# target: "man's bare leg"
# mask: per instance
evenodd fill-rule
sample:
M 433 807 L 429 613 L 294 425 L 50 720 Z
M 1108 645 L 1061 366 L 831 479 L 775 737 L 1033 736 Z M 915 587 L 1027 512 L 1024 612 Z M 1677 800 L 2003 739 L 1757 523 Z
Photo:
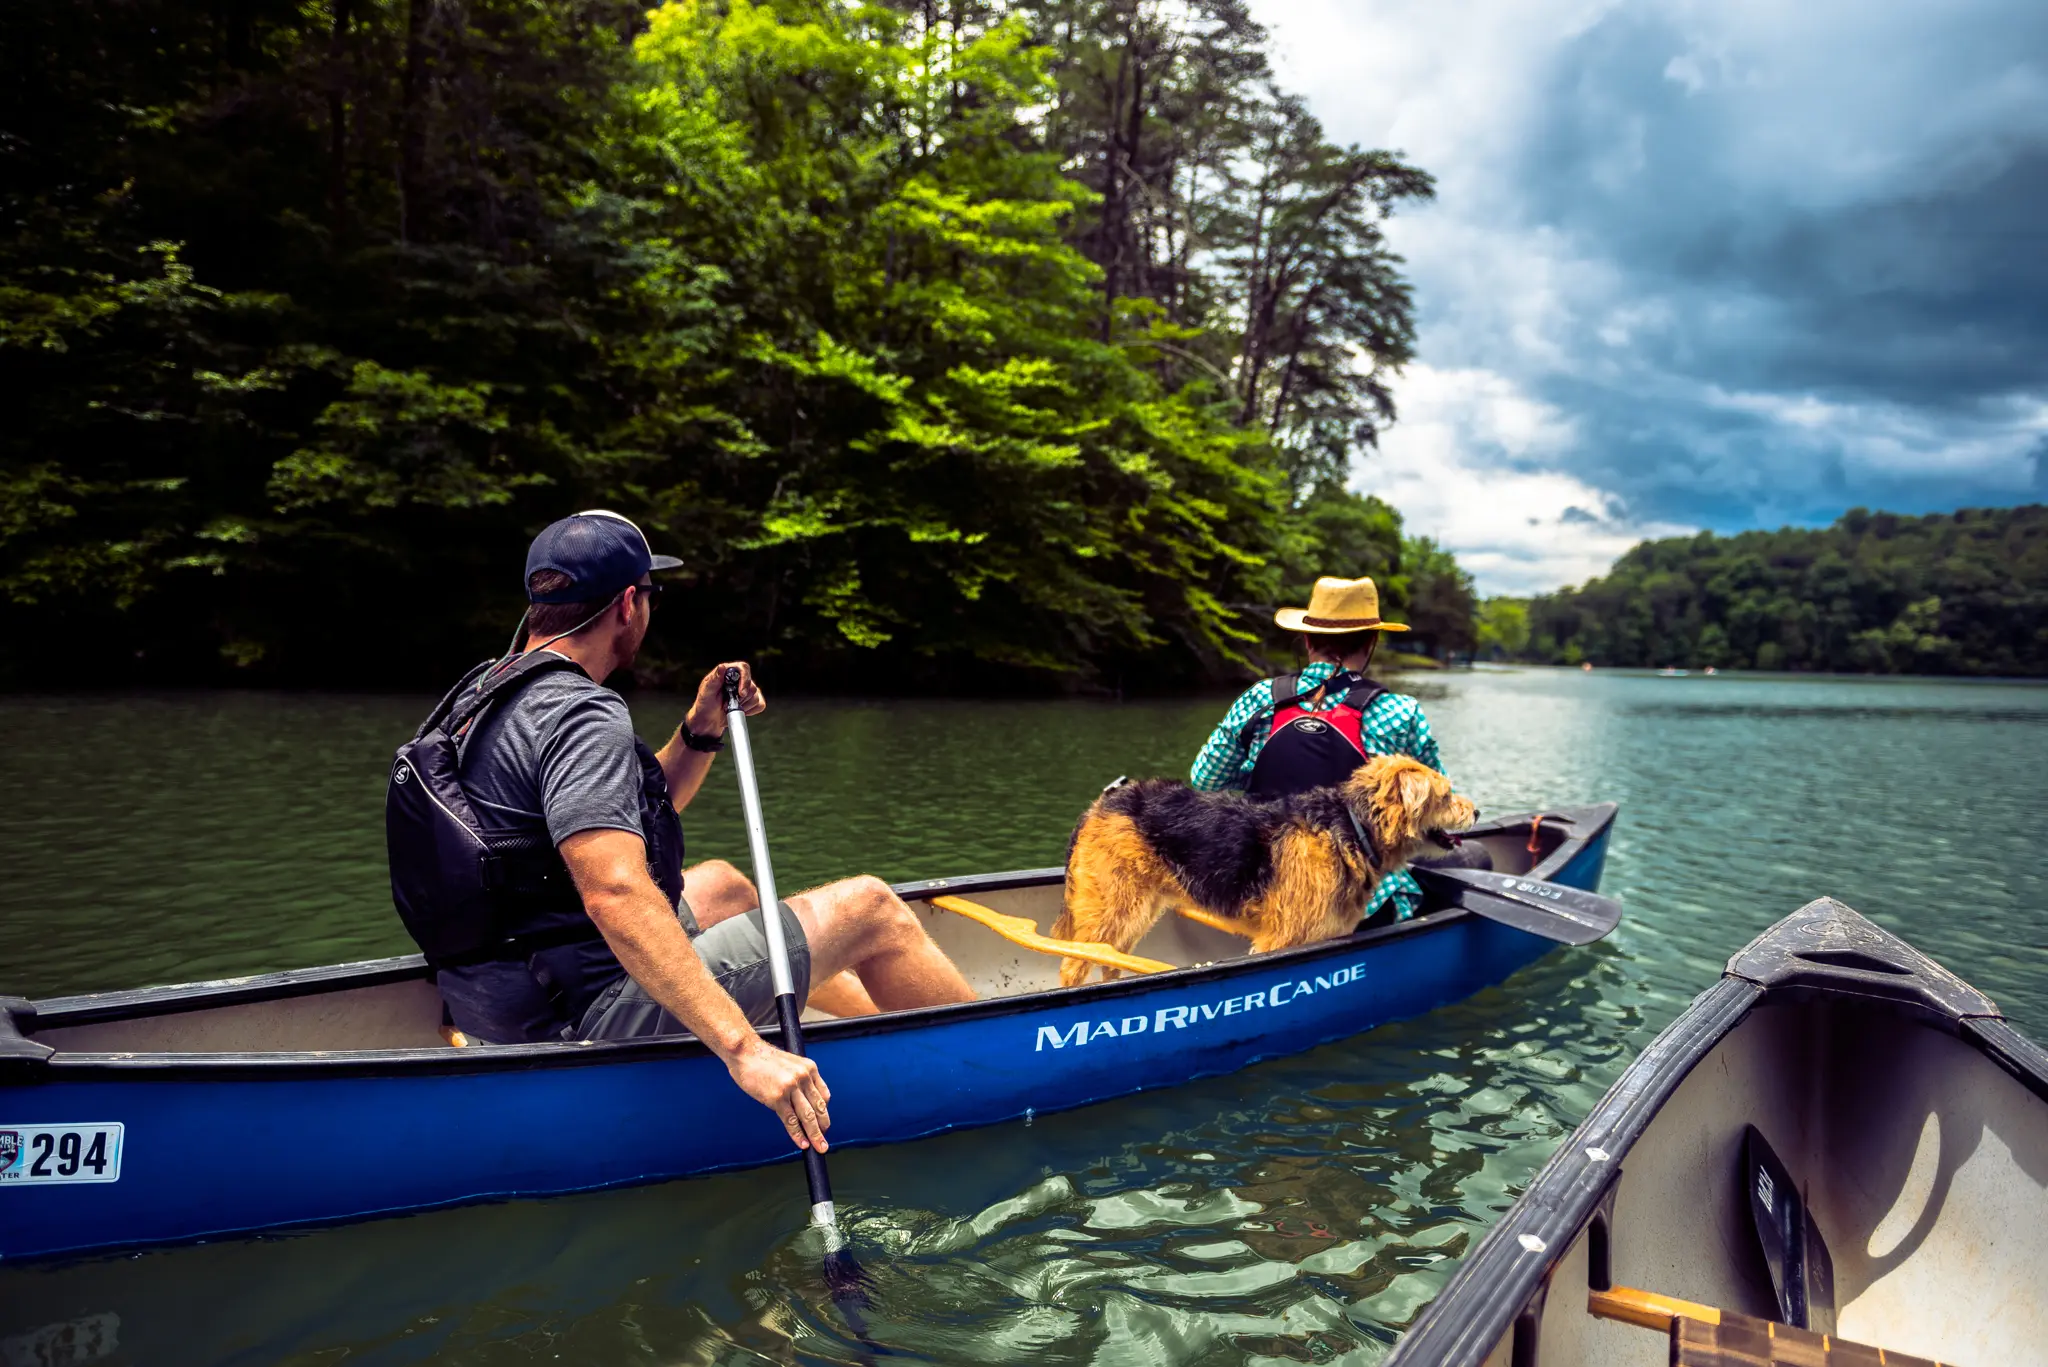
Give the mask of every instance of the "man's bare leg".
M 813 978 L 823 981 L 851 969 L 877 1009 L 888 1011 L 976 1000 L 973 989 L 923 928 L 916 914 L 878 878 L 861 875 L 787 898 L 804 927 L 810 944 Z
M 701 929 L 707 929 L 720 922 L 753 910 L 758 905 L 758 895 L 751 881 L 727 861 L 713 859 L 684 870 L 684 894 Z
M 758 894 L 752 882 L 730 864 L 721 860 L 710 860 L 685 870 L 684 893 L 701 928 L 707 929 L 720 922 L 752 911 L 758 904 Z M 850 968 L 827 977 L 820 977 L 814 954 L 813 981 L 806 1004 L 838 1017 L 878 1014 L 879 1008 Z M 807 935 L 811 926 L 805 921 Z
M 813 985 L 809 991 L 807 1005 L 840 1018 L 878 1014 L 880 1010 L 852 969 L 845 969 Z

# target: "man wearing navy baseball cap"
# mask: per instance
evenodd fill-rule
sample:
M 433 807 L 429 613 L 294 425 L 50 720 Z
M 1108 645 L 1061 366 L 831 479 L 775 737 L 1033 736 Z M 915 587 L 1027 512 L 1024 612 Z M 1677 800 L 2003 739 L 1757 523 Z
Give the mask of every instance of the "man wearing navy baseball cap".
M 729 863 L 713 860 L 685 869 L 679 813 L 697 793 L 724 739 L 723 672 L 737 666 L 741 706 L 753 716 L 767 705 L 745 662 L 720 663 L 705 675 L 681 724 L 658 751 L 636 737 L 625 701 L 602 682 L 636 658 L 661 591 L 651 576 L 683 562 L 653 553 L 640 527 L 611 510 L 592 510 L 552 523 L 533 540 L 526 561 L 527 609 L 508 656 L 478 667 L 452 690 L 401 756 L 398 772 L 419 775 L 408 791 L 395 786 L 387 809 L 394 891 L 401 915 L 437 968 L 437 982 L 455 1027 L 480 1042 L 502 1043 L 693 1034 L 718 1054 L 741 1089 L 777 1112 L 796 1145 L 825 1148 L 829 1093 L 814 1064 L 764 1042 L 753 1027 L 775 1018 L 762 915 L 753 885 Z M 859 876 L 796 895 L 779 905 L 799 999 L 841 1016 L 970 1000 L 974 993 L 907 906 L 878 879 Z M 423 754 L 434 743 L 452 757 L 440 770 Z

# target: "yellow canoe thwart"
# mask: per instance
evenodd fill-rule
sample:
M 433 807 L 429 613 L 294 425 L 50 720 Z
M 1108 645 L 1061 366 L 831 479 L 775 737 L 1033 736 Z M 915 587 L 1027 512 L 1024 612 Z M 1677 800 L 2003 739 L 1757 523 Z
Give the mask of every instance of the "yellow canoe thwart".
M 1247 938 L 1253 935 L 1250 927 L 1241 922 L 1194 907 L 1180 906 L 1175 909 L 1181 917 L 1221 932 Z
M 956 896 L 940 895 L 929 899 L 932 906 L 967 917 L 983 925 L 1010 942 L 1040 953 L 1078 959 L 1098 965 L 1141 974 L 1148 974 L 1171 970 L 1174 965 L 1125 953 L 1101 942 L 1081 942 L 1057 939 L 1040 934 L 1035 922 L 1023 917 L 1004 914 L 982 905 Z

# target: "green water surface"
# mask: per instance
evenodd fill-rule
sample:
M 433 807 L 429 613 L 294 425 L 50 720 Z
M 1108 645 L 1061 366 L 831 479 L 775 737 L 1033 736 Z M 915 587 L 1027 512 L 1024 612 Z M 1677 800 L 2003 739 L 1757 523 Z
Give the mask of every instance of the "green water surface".
M 1834 894 L 1901 933 L 1996 998 L 2023 1030 L 2048 1035 L 2048 854 L 2043 854 L 2048 688 L 2019 684 L 1521 671 L 1415 677 L 1453 778 L 1490 813 L 1609 800 L 1622 803 L 1604 888 L 1627 901 L 1628 918 L 1602 945 L 1559 952 L 1467 1002 L 1286 1061 L 1064 1115 L 833 1158 L 840 1204 L 874 1281 L 868 1331 L 892 1357 L 953 1363 L 1375 1362 L 1608 1083 L 1743 942 L 1812 896 Z M 714 1363 L 867 1360 L 821 1285 L 798 1170 L 791 1166 L 647 1188 L 440 1212 L 323 1231 L 0 1271 L 0 1361 L 146 1363 Z M 430 699 L 204 694 L 0 700 L 0 786 L 9 812 L 0 852 L 0 990 L 38 996 L 250 972 L 406 951 L 385 892 L 380 813 L 387 758 Z M 1074 816 L 1116 774 L 1180 773 L 1226 702 L 855 702 L 776 699 L 754 731 L 779 879 L 793 887 L 861 870 L 901 879 L 1057 863 Z M 745 857 L 734 783 L 723 762 L 686 820 L 693 857 Z M 642 694 L 633 707 L 650 738 L 674 725 L 681 702 Z M 535 1143 L 577 1143 L 601 1118 L 566 1116 Z

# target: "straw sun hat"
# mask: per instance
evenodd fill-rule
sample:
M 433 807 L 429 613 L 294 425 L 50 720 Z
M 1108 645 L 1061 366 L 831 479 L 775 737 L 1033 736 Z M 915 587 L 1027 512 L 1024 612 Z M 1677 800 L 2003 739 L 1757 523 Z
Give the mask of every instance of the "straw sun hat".
M 1408 626 L 1383 621 L 1380 616 L 1376 586 L 1369 577 L 1350 580 L 1322 577 L 1315 582 L 1307 609 L 1280 608 L 1273 618 L 1283 629 L 1314 634 L 1343 634 L 1362 630 L 1409 631 Z

